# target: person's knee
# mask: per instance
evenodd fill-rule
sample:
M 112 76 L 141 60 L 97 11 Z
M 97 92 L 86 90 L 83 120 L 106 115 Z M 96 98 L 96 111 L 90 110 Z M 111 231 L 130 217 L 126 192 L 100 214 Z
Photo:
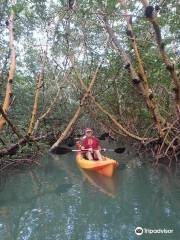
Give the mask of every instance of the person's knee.
M 98 160 L 102 160 L 102 156 L 99 150 L 95 150 L 95 152 L 94 152 L 96 157 Z
M 93 159 L 91 153 L 88 152 L 86 155 L 86 156 L 88 160 L 92 160 Z
M 94 150 L 95 155 L 96 154 L 99 154 L 99 150 Z

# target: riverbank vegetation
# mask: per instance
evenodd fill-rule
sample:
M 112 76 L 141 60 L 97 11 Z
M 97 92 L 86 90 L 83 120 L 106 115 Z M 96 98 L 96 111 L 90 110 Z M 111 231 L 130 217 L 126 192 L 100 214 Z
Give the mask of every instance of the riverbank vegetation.
M 121 139 L 132 140 L 138 144 L 138 149 L 149 151 L 153 156 L 157 165 L 161 161 L 166 162 L 170 166 L 178 161 L 180 153 L 180 82 L 178 70 L 179 66 L 178 29 L 179 25 L 178 2 L 174 0 L 157 1 L 139 0 L 128 1 L 124 0 L 114 1 L 67 1 L 1 0 L 0 11 L 0 114 L 0 152 L 2 168 L 11 162 L 19 156 L 29 155 L 32 163 L 32 156 L 49 144 L 51 152 L 70 137 L 81 134 L 81 130 L 88 126 L 92 127 L 97 134 L 107 133 L 115 139 Z

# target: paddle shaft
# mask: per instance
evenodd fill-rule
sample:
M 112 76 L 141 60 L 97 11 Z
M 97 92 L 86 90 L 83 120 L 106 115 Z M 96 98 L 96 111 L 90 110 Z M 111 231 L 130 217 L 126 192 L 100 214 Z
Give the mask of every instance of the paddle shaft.
M 75 152 L 80 152 L 85 151 L 89 151 L 91 149 L 85 149 L 81 150 L 77 149 L 73 149 L 70 151 Z
M 75 152 L 87 151 L 91 151 L 91 149 L 85 149 L 81 150 L 77 149 L 73 149 L 70 151 Z M 104 148 L 99 151 L 111 151 L 112 152 L 116 150 L 114 149 L 106 149 Z
M 94 151 L 90 148 L 91 149 L 74 149 L 59 147 L 56 148 L 52 151 L 51 152 L 55 154 L 65 154 L 71 152 L 84 152 L 91 151 L 91 152 Z M 100 151 L 108 151 L 118 153 L 123 153 L 125 150 L 125 148 L 110 149 L 102 148 L 104 149 L 100 149 Z

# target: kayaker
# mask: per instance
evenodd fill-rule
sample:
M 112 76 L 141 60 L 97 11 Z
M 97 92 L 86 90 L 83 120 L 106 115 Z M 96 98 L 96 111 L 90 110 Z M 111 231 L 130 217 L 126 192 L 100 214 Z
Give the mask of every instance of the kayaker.
M 75 144 L 77 149 L 80 150 L 81 150 L 82 147 L 81 140 L 80 138 L 74 138 Z
M 103 158 L 100 151 L 101 151 L 101 147 L 100 144 L 99 139 L 97 139 L 94 135 L 93 137 L 93 133 L 91 129 L 90 128 L 86 128 L 85 133 L 85 138 L 83 140 L 81 149 L 83 150 L 86 149 L 90 149 L 86 151 L 85 150 L 85 155 L 88 160 L 94 160 L 92 159 L 99 160 L 103 160 Z

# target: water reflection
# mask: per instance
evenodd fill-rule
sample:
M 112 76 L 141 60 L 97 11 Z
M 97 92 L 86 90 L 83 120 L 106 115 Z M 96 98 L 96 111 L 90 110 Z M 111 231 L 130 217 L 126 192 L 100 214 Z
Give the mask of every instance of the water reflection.
M 80 169 L 81 172 L 84 177 L 89 183 L 102 192 L 108 195 L 109 196 L 115 197 L 115 196 L 117 192 L 118 180 L 118 176 L 119 176 L 116 171 L 112 178 L 107 177 L 99 174 L 95 172 L 89 171 L 87 171 Z
M 180 193 L 179 187 L 180 179 L 180 171 L 178 168 L 171 172 L 167 173 L 167 169 L 161 166 L 155 169 L 145 164 L 135 164 L 132 156 L 125 156 L 111 155 L 120 162 L 120 167 L 113 179 L 110 179 L 95 173 L 82 171 L 78 168 L 74 159 L 74 155 L 70 154 L 59 158 L 59 156 L 53 157 L 46 155 L 43 159 L 43 165 L 41 169 L 22 171 L 17 174 L 8 177 L 5 187 L 1 189 L 0 196 L 0 240 L 44 240 L 55 239 L 64 240 L 69 239 L 76 240 L 101 239 L 106 240 L 113 239 L 131 240 L 137 239 L 134 230 L 136 226 L 140 226 L 148 228 L 163 228 L 174 229 L 175 233 L 169 236 L 162 235 L 154 236 L 145 236 L 140 239 L 168 239 L 175 240 L 179 239 L 180 219 L 179 205 Z
M 106 177 L 95 172 L 91 171 L 87 171 L 79 168 L 78 166 L 74 167 L 70 161 L 65 159 L 65 160 L 60 158 L 58 155 L 51 155 L 53 163 L 54 163 L 57 168 L 62 170 L 63 169 L 72 180 L 73 182 L 75 181 L 76 183 L 79 178 L 79 183 L 83 181 L 84 182 L 85 180 L 95 187 L 97 189 L 103 192 L 109 196 L 115 196 L 117 191 L 118 180 L 118 176 L 119 176 L 116 171 L 114 175 L 112 178 Z M 80 173 L 77 179 L 77 174 L 78 170 L 80 171 L 84 179 L 82 180 L 81 181 L 81 176 Z

